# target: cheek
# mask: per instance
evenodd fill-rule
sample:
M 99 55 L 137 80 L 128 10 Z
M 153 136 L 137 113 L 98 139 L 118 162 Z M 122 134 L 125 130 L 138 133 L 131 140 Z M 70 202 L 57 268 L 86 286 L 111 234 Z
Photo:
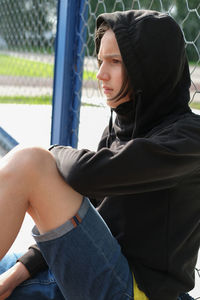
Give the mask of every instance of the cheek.
M 119 91 L 120 90 L 123 83 L 123 72 L 121 68 L 119 68 L 115 71 L 114 80 L 115 81 L 117 88 L 118 86 Z

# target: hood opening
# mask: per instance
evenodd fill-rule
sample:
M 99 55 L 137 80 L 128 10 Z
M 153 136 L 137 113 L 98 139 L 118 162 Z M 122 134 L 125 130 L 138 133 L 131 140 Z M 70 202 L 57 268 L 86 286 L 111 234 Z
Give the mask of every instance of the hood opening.
M 136 110 L 132 114 L 133 119 L 132 122 L 133 131 L 132 136 L 137 137 L 142 136 L 165 119 L 179 115 L 190 111 L 189 104 L 190 99 L 189 90 L 191 84 L 188 64 L 186 56 L 184 39 L 180 28 L 176 22 L 168 15 L 154 11 L 144 10 L 132 10 L 123 12 L 106 13 L 99 16 L 97 20 L 97 29 L 104 20 L 111 28 L 114 32 L 121 52 L 122 57 L 128 73 L 129 79 L 133 88 L 134 98 L 136 105 L 132 105 L 132 109 Z M 118 115 L 118 108 L 116 112 Z

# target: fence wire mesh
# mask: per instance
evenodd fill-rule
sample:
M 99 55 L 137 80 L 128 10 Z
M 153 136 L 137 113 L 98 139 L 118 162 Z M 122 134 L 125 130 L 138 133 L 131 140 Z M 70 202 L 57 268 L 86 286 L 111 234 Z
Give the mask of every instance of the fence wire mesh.
M 0 0 L 0 102 L 37 103 L 50 103 L 52 96 L 53 71 L 54 63 L 54 42 L 56 33 L 57 13 L 57 0 Z
M 57 8 L 58 0 L 0 0 L 0 102 L 37 103 L 51 103 L 52 98 L 53 86 L 54 52 L 57 18 Z M 84 27 L 78 34 L 80 39 L 87 29 L 87 39 L 82 49 L 76 55 L 81 57 L 83 51 L 85 52 L 84 69 L 76 75 L 83 79 L 82 91 L 79 138 L 79 147 L 86 146 L 89 148 L 95 148 L 104 126 L 107 122 L 109 113 L 105 107 L 104 100 L 99 92 L 96 78 L 97 68 L 94 45 L 94 34 L 95 22 L 98 15 L 104 12 L 110 12 L 118 10 L 137 9 L 149 9 L 163 11 L 171 15 L 179 24 L 183 31 L 186 44 L 186 48 L 190 64 L 190 69 L 192 82 L 191 89 L 191 99 L 194 105 L 200 101 L 200 0 L 92 0 L 86 0 L 84 10 L 79 14 L 83 21 Z M 200 299 L 200 261 L 198 261 L 196 272 L 196 284 L 195 289 L 191 293 L 196 299 Z M 93 132 L 93 124 L 98 124 L 99 134 L 96 127 Z M 90 132 L 87 139 L 85 132 Z M 76 92 L 80 95 L 80 90 Z

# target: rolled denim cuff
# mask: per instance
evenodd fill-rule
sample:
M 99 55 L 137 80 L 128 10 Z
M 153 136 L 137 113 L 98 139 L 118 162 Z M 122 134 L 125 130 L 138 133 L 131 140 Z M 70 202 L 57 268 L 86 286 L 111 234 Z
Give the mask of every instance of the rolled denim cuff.
M 76 215 L 72 218 L 57 228 L 43 234 L 40 234 L 38 229 L 35 225 L 32 230 L 32 235 L 34 238 L 36 242 L 43 242 L 53 240 L 62 236 L 72 230 L 79 225 L 87 213 L 90 205 L 89 200 L 88 198 L 84 197 L 80 208 Z

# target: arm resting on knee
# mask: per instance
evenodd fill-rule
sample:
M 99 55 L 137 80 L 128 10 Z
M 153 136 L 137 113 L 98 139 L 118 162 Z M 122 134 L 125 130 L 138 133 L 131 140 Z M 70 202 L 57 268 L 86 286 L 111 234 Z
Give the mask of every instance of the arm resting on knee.
M 39 272 L 44 270 L 48 268 L 48 266 L 40 250 L 37 245 L 34 245 L 30 246 L 28 251 L 21 257 L 17 260 L 20 262 L 26 267 L 29 272 L 31 277 L 33 277 Z

